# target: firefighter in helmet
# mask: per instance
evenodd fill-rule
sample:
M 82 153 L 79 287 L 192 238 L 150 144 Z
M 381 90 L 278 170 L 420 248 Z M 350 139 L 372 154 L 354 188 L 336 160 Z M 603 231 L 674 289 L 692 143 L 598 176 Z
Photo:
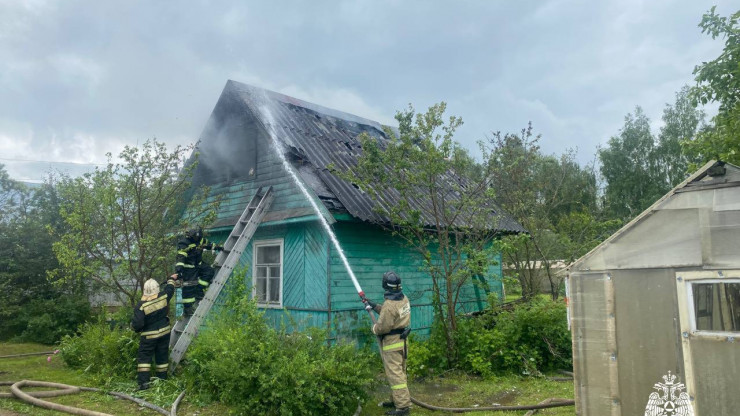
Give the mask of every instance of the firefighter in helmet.
M 184 305 L 184 312 L 186 316 L 192 316 L 197 306 L 197 304 L 203 297 L 205 291 L 213 278 L 214 272 L 211 266 L 203 263 L 202 258 L 202 254 L 203 250 L 223 250 L 223 247 L 211 242 L 205 238 L 201 227 L 196 227 L 189 230 L 178 240 L 177 247 L 177 256 L 175 268 L 176 272 L 182 283 L 182 301 Z
M 145 281 L 143 295 L 140 302 L 135 307 L 132 322 L 132 328 L 141 335 L 137 357 L 137 380 L 140 391 L 148 388 L 151 375 L 151 363 L 153 357 L 155 362 L 155 375 L 161 379 L 166 379 L 168 371 L 168 350 L 170 335 L 170 328 L 168 314 L 169 310 L 168 306 L 175 290 L 174 283 L 178 275 L 174 274 L 167 280 L 164 290 L 160 291 L 160 285 L 154 278 Z
M 395 409 L 387 411 L 385 415 L 408 415 L 410 411 L 411 399 L 407 384 L 406 364 L 407 352 L 407 338 L 410 331 L 410 304 L 408 298 L 403 294 L 400 277 L 394 271 L 388 271 L 383 275 L 382 286 L 385 291 L 384 295 L 385 303 L 379 305 L 368 299 L 364 299 L 365 303 L 380 315 L 372 328 L 372 332 L 379 338 L 385 373 L 391 388 L 392 400 L 383 403 L 383 407 L 390 407 Z

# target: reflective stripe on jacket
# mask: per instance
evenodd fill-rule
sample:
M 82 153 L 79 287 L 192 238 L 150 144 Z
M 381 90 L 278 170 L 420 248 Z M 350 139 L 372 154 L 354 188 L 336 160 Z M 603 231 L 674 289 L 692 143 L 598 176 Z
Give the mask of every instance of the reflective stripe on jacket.
M 203 250 L 212 250 L 218 245 L 211 242 L 205 238 L 196 241 L 187 236 L 184 236 L 177 241 L 177 253 L 175 269 L 176 273 L 184 280 L 192 280 L 196 275 L 196 270 L 202 261 L 202 254 Z

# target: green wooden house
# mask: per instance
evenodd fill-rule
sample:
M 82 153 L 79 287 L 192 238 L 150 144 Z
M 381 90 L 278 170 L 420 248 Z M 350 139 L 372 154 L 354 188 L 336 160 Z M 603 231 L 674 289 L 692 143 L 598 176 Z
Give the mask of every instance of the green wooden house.
M 217 220 L 209 229 L 210 239 L 217 241 L 225 239 L 248 202 L 259 187 L 273 186 L 276 198 L 240 261 L 248 267 L 247 282 L 269 318 L 306 326 L 328 327 L 334 335 L 350 335 L 355 331 L 369 326 L 369 319 L 341 260 L 320 223 L 318 215 L 324 216 L 333 228 L 355 274 L 368 297 L 382 301 L 381 277 L 385 271 L 394 270 L 402 277 L 404 289 L 412 304 L 412 327 L 420 334 L 428 333 L 433 320 L 430 291 L 431 279 L 419 270 L 420 259 L 380 226 L 384 221 L 375 211 L 373 201 L 357 187 L 333 175 L 326 166 L 350 167 L 361 153 L 358 135 L 364 132 L 380 140 L 388 140 L 381 125 L 366 119 L 233 81 L 228 81 L 204 129 L 198 147 L 200 157 L 192 186 L 208 185 L 221 202 Z M 502 293 L 500 265 L 491 269 L 488 275 L 480 277 L 482 284 L 465 288 L 461 305 L 463 311 L 471 312 L 483 309 L 489 291 Z M 282 152 L 321 209 L 316 213 L 286 170 L 277 152 Z M 523 232 L 522 227 L 505 215 L 497 215 L 499 232 L 506 233 Z M 269 131 L 274 132 L 280 144 L 280 150 L 274 146 Z

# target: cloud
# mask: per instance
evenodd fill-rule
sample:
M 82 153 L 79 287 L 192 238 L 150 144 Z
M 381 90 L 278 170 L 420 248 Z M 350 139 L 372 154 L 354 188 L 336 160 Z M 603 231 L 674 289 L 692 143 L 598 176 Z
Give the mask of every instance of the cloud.
M 49 61 L 50 69 L 55 73 L 61 83 L 75 89 L 76 93 L 82 90 L 90 92 L 95 90 L 103 81 L 105 74 L 104 66 L 92 59 L 70 54 L 58 54 L 50 56 Z
M 31 125 L 0 119 L 0 162 L 14 179 L 38 182 L 51 172 L 59 172 L 70 175 L 78 175 L 92 170 L 97 166 L 107 163 L 106 153 L 111 152 L 115 157 L 122 150 L 126 144 L 132 144 L 132 140 L 128 138 L 110 137 L 103 137 L 80 131 L 57 131 L 50 129 L 36 133 Z M 39 141 L 44 146 L 38 146 Z
M 392 123 L 395 112 L 412 102 L 420 112 L 436 101 L 448 101 L 450 113 L 465 118 L 457 138 L 473 150 L 475 141 L 495 130 L 518 131 L 530 120 L 543 136 L 543 149 L 559 153 L 567 147 L 579 147 L 581 160 L 590 161 L 597 145 L 619 131 L 625 114 L 640 104 L 653 120 L 659 120 L 663 108 L 681 86 L 691 82 L 693 65 L 717 56 L 723 45 L 700 33 L 696 24 L 709 6 L 689 1 L 619 1 L 553 0 L 538 2 L 403 2 L 388 0 L 363 0 L 348 2 L 190 2 L 187 7 L 169 2 L 22 1 L 0 0 L 0 101 L 2 154 L 59 160 L 101 161 L 105 153 L 155 136 L 171 145 L 192 143 L 197 139 L 227 79 L 248 83 L 385 123 Z M 718 11 L 725 16 L 737 8 L 730 0 L 718 0 Z

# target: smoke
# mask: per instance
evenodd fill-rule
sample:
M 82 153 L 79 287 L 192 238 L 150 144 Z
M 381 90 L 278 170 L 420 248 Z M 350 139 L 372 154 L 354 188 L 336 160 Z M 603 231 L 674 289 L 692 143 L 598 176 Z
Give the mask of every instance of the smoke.
M 256 175 L 258 148 L 257 143 L 260 132 L 256 119 L 250 114 L 244 111 L 236 111 L 232 106 L 220 104 L 216 108 L 204 130 L 196 150 L 199 154 L 199 165 L 196 172 L 195 183 L 208 185 L 230 183 L 253 179 Z

